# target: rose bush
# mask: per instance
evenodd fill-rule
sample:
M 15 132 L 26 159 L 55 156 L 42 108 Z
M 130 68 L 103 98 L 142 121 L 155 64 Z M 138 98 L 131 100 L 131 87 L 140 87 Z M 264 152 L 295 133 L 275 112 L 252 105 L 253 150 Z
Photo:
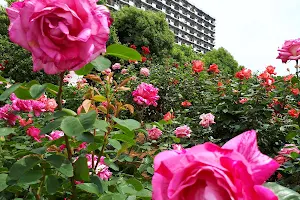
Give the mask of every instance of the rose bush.
M 204 62 L 200 60 L 178 63 L 172 58 L 168 59 L 161 65 L 153 62 L 155 56 L 151 47 L 132 44 L 125 46 L 115 44 L 105 47 L 111 21 L 108 10 L 103 6 L 96 5 L 96 1 L 44 1 L 27 0 L 13 4 L 7 9 L 11 22 L 10 33 L 12 40 L 31 51 L 34 59 L 34 70 L 44 69 L 47 74 L 58 74 L 59 85 L 48 83 L 41 84 L 34 80 L 22 83 L 17 80 L 6 79 L 1 76 L 0 139 L 0 199 L 142 199 L 195 199 L 199 197 L 205 199 L 273 199 L 282 198 L 280 191 L 284 190 L 285 197 L 293 195 L 298 198 L 298 194 L 274 183 L 262 185 L 271 176 L 281 163 L 281 167 L 269 180 L 278 181 L 296 190 L 296 180 L 287 185 L 286 176 L 297 172 L 298 152 L 295 144 L 292 151 L 285 150 L 275 161 L 258 150 L 255 131 L 250 131 L 233 138 L 241 132 L 252 128 L 258 131 L 258 142 L 262 152 L 271 155 L 287 143 L 297 144 L 299 105 L 298 78 L 290 76 L 283 78 L 275 76 L 275 67 L 268 66 L 262 74 L 258 75 L 245 68 L 235 74 L 225 74 L 217 64 L 210 63 L 206 66 Z M 16 38 L 16 29 L 20 32 L 20 38 Z M 215 144 L 225 144 L 221 147 Z

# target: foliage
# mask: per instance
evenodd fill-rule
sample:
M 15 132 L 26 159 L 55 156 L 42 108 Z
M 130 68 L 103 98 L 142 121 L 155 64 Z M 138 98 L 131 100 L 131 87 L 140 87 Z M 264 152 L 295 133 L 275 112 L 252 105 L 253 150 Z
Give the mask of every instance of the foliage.
M 113 14 L 114 21 L 113 28 L 114 26 L 119 38 L 119 39 L 122 44 L 135 44 L 139 48 L 143 46 L 151 46 L 151 53 L 158 55 L 163 51 L 167 52 L 171 50 L 174 42 L 174 34 L 170 30 L 168 24 L 165 19 L 165 15 L 163 13 L 150 11 L 144 11 L 134 7 L 125 7 Z
M 171 58 L 174 59 L 175 62 L 180 64 L 181 65 L 185 65 L 183 64 L 188 63 L 192 61 L 193 60 L 198 60 L 202 58 L 201 52 L 197 54 L 193 49 L 192 46 L 182 45 L 174 44 L 173 48 L 171 52 Z
M 229 74 L 233 74 L 238 71 L 238 64 L 236 60 L 234 58 L 225 48 L 221 47 L 217 49 L 213 49 L 213 50 L 208 52 L 203 56 L 203 60 L 207 68 L 212 64 L 217 64 L 222 72 Z

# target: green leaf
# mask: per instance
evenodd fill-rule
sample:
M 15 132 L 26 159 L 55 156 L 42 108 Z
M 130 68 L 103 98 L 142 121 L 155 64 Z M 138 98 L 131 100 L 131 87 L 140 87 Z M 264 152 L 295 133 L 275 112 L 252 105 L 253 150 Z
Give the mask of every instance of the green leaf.
M 64 108 L 63 107 L 62 112 L 66 113 L 66 116 L 77 116 L 77 113 L 72 110 Z
M 107 128 L 109 125 L 106 121 L 102 120 L 96 120 L 94 124 L 94 128 L 99 129 L 101 131 L 106 132 L 107 130 Z
M 290 155 L 292 159 L 297 159 L 300 155 L 300 154 L 296 153 L 297 152 L 292 152 Z
M 117 118 L 113 117 L 113 120 L 120 125 L 125 127 L 129 129 L 131 131 L 137 129 L 141 127 L 141 125 L 138 121 L 131 119 L 122 120 Z
M 56 176 L 52 175 L 48 175 L 46 178 L 45 183 L 46 189 L 49 194 L 54 194 L 59 190 L 60 186 L 60 185 L 59 181 L 58 181 Z
M 77 139 L 77 140 L 82 142 L 93 143 L 94 141 L 94 135 L 90 133 L 86 132 L 87 133 L 83 133 L 75 138 Z
M 85 157 L 80 157 L 76 160 L 74 168 L 75 172 L 75 178 L 76 180 L 85 181 L 89 181 L 89 171 L 87 163 L 87 158 Z
M 91 176 L 91 182 L 95 184 L 96 185 L 97 185 L 99 193 L 103 194 L 101 193 L 105 192 L 103 190 L 102 183 L 99 177 L 95 175 L 93 176 Z
M 86 192 L 98 195 L 100 193 L 96 184 L 92 183 L 81 183 L 83 184 L 78 184 L 76 187 Z
M 14 163 L 12 167 L 10 169 L 9 176 L 11 180 L 17 180 L 32 168 L 36 165 L 42 161 L 37 157 L 35 156 L 29 156 L 21 159 Z
M 14 92 L 17 97 L 24 100 L 32 99 L 32 97 L 30 93 L 30 90 L 31 86 L 36 85 L 34 84 L 39 84 L 39 82 L 35 80 L 33 80 L 27 83 L 23 83 L 21 87 L 20 87 Z
M 140 61 L 142 60 L 141 56 L 137 51 L 133 49 L 122 45 L 117 44 L 113 44 L 107 47 L 106 55 L 110 55 L 113 56 L 126 60 L 133 60 Z
M 117 140 L 113 139 L 109 139 L 109 144 L 111 144 L 115 149 L 119 150 L 123 147 L 121 145 Z
M 138 197 L 151 197 L 152 195 L 151 191 L 150 191 L 146 189 L 142 189 L 142 190 L 137 192 L 136 195 Z
M 105 97 L 102 95 L 97 95 L 93 97 L 93 100 L 97 102 L 102 102 L 107 101 L 106 97 Z
M 21 176 L 18 182 L 20 184 L 27 184 L 27 185 L 31 184 L 35 184 L 39 182 L 39 179 L 41 179 L 43 175 L 43 174 L 42 170 L 31 170 L 25 173 L 25 174 Z
M 6 182 L 8 175 L 6 174 L 0 174 L 0 192 L 1 192 L 7 188 L 8 186 L 6 183 Z
M 61 128 L 64 133 L 68 136 L 72 137 L 73 136 L 79 136 L 83 133 L 85 129 L 84 128 L 80 122 L 79 119 L 71 116 L 64 118 L 61 124 Z
M 96 120 L 97 116 L 97 114 L 95 110 L 93 110 L 89 112 L 88 113 L 79 115 L 79 120 L 81 124 L 85 130 L 89 130 L 89 129 L 93 128 L 93 126 Z
M 0 101 L 5 101 L 8 97 L 9 99 L 9 96 L 13 93 L 23 84 L 20 83 L 19 83 L 12 85 L 12 86 L 4 91 L 0 96 Z
M 59 87 L 56 85 L 49 83 L 45 83 L 47 84 L 43 84 L 47 86 L 46 91 L 47 89 L 47 92 L 51 93 L 51 94 L 56 96 L 59 90 Z
M 102 56 L 97 57 L 95 60 L 94 59 L 91 63 L 97 71 L 101 71 L 100 72 L 105 70 L 109 68 L 110 68 L 111 64 L 111 61 L 108 59 Z
M 127 183 L 132 185 L 135 189 L 135 190 L 139 191 L 143 189 L 144 188 L 140 181 L 138 181 L 138 180 L 134 178 L 131 178 L 126 181 Z
M 35 99 L 36 99 L 43 95 L 45 93 L 47 86 L 48 85 L 40 85 L 36 84 L 32 86 L 31 86 L 30 90 L 30 94 L 34 100 Z
M 60 119 L 57 119 L 49 123 L 44 127 L 41 130 L 41 134 L 46 134 L 58 129 L 60 127 L 63 120 L 63 118 L 58 118 Z
M 269 183 L 265 183 L 264 186 L 270 189 L 278 196 L 279 200 L 300 200 L 300 194 L 290 189 L 284 187 L 276 183 L 271 182 Z
M 94 67 L 91 63 L 90 63 L 86 65 L 80 69 L 74 72 L 78 75 L 86 75 L 90 73 Z
M 7 83 L 7 81 L 4 77 L 0 76 L 0 81 L 4 83 Z
M 15 129 L 13 128 L 0 128 L 0 136 L 6 136 L 10 134 L 15 133 Z
M 135 144 L 135 140 L 132 138 L 126 135 L 122 134 L 116 134 L 114 135 L 113 135 L 112 139 L 114 139 L 120 141 L 125 142 L 132 146 L 133 145 Z
M 135 190 L 131 187 L 124 185 L 125 186 L 121 186 L 120 188 L 123 193 L 131 195 L 136 194 L 136 190 Z
M 89 145 L 86 150 L 89 152 L 94 151 L 98 149 L 102 146 L 102 144 L 94 143 L 93 143 Z
M 68 177 L 72 177 L 73 175 L 73 169 L 72 165 L 69 160 L 67 160 L 64 156 L 58 155 L 52 155 L 46 158 L 46 160 L 60 172 L 66 176 Z

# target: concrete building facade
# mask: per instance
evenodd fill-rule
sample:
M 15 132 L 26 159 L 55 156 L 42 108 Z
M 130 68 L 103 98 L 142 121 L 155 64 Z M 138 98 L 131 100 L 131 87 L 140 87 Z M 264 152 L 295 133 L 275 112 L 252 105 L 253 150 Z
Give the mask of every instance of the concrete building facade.
M 149 10 L 160 11 L 166 14 L 166 18 L 169 25 L 170 29 L 174 32 L 175 36 L 176 43 L 181 44 L 192 45 L 195 51 L 199 52 L 204 53 L 213 49 L 215 42 L 215 19 L 192 4 L 186 0 L 107 0 L 107 6 L 113 9 L 118 10 L 123 6 L 134 6 L 143 10 Z

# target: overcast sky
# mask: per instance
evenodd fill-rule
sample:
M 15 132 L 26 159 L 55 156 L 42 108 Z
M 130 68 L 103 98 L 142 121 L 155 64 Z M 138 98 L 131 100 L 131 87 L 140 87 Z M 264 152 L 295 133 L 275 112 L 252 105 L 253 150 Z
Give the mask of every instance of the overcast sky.
M 243 65 L 255 71 L 263 71 L 267 65 L 271 65 L 275 66 L 280 75 L 287 74 L 286 68 L 288 67 L 294 71 L 294 61 L 287 64 L 282 64 L 280 60 L 276 60 L 278 47 L 282 45 L 286 39 L 294 39 L 300 37 L 300 14 L 299 10 L 300 4 L 300 0 L 290 0 L 286 1 L 280 0 L 253 0 L 249 1 L 243 0 L 188 0 L 192 3 L 209 14 L 216 19 L 216 48 L 223 46 L 225 48 L 233 55 L 240 65 Z M 0 4 L 3 4 L 4 0 L 0 0 Z
M 285 70 L 288 66 L 293 72 L 295 63 L 291 62 L 287 64 L 282 64 L 280 60 L 276 60 L 278 47 L 281 47 L 286 39 L 294 39 L 300 37 L 300 14 L 299 10 L 300 4 L 300 0 L 290 0 L 286 1 L 280 0 L 253 0 L 249 1 L 243 0 L 191 0 L 189 1 L 216 19 L 216 47 L 224 47 L 233 55 L 240 65 L 243 65 L 255 71 L 263 71 L 266 65 L 273 65 L 281 75 L 289 73 Z

